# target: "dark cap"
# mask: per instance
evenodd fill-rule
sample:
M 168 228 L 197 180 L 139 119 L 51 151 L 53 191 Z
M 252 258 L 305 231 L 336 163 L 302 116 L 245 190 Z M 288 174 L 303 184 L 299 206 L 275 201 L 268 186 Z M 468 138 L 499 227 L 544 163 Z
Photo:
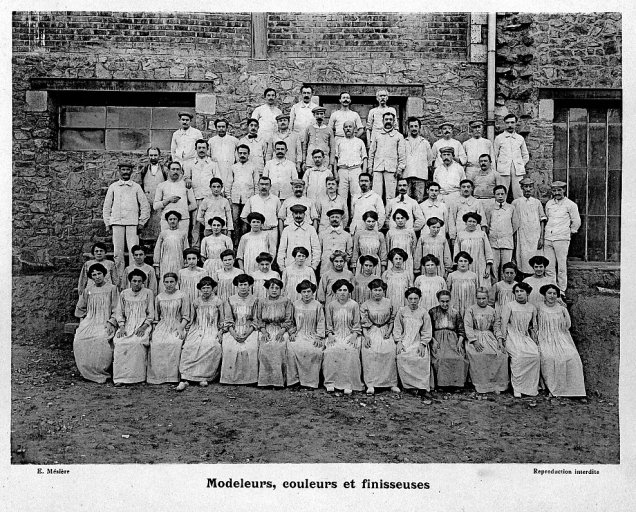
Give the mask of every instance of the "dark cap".
M 290 211 L 293 213 L 304 213 L 307 211 L 307 207 L 303 205 L 299 204 L 296 204 L 290 207 Z

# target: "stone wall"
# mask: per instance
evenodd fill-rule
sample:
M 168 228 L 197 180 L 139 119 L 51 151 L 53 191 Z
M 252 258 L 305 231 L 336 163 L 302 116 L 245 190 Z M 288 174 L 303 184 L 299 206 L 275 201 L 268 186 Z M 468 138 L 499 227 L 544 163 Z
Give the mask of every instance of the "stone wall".
M 524 134 L 531 157 L 527 168 L 539 185 L 542 198 L 546 201 L 549 196 L 549 184 L 552 180 L 553 123 L 553 111 L 550 101 L 540 101 L 540 88 L 622 88 L 621 68 L 622 57 L 621 13 L 528 14 L 506 13 L 497 16 L 497 51 L 496 56 L 497 90 L 497 110 L 498 132 L 503 130 L 503 116 L 510 112 L 515 113 L 520 119 L 519 132 Z

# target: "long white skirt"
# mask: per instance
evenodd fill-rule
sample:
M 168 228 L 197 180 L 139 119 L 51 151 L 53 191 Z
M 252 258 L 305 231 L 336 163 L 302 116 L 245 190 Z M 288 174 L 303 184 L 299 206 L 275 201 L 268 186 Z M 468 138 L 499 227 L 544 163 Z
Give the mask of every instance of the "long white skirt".
M 195 382 L 215 380 L 218 377 L 221 364 L 222 354 L 222 347 L 218 340 L 218 329 L 213 329 L 205 330 L 199 326 L 190 330 L 185 340 L 182 350 L 179 368 L 182 380 L 197 381 Z
M 265 341 L 263 336 L 259 334 L 258 351 L 258 360 L 259 364 L 258 379 L 257 386 L 273 386 L 282 387 L 286 385 L 287 371 L 287 345 L 289 341 L 289 337 L 288 332 L 284 334 L 281 342 L 275 341 L 275 334 L 280 330 L 280 326 L 273 324 L 266 325 L 266 331 L 269 336 L 269 341 Z
M 298 333 L 294 342 L 288 342 L 287 347 L 287 385 L 293 385 L 299 383 L 303 386 L 317 388 L 319 384 L 319 380 L 320 370 L 323 358 L 323 348 L 314 346 L 314 338 L 308 335 Z
M 152 336 L 148 358 L 147 381 L 150 384 L 179 383 L 179 363 L 183 341 L 165 324 L 159 323 Z
M 222 347 L 223 353 L 222 358 L 220 383 L 239 385 L 256 383 L 258 379 L 258 333 L 254 332 L 242 343 L 237 342 L 230 333 L 225 333 L 223 339 Z
M 144 336 L 135 336 L 134 334 L 120 338 L 115 337 L 113 340 L 114 344 L 113 367 L 113 381 L 116 383 L 123 383 L 128 384 L 145 382 L 146 380 L 149 341 L 151 329 L 146 329 Z
M 336 337 L 336 343 L 331 346 L 327 346 L 323 354 L 323 369 L 324 383 L 325 387 L 332 386 L 339 389 L 350 389 L 356 391 L 362 391 L 364 388 L 361 378 L 361 371 L 360 348 L 356 348 L 351 344 L 345 343 L 345 337 L 340 338 Z
M 375 325 L 364 329 L 364 334 L 371 339 L 371 347 L 366 348 L 363 340 L 361 351 L 362 364 L 364 380 L 367 387 L 392 387 L 397 385 L 396 347 L 392 336 L 387 339 L 383 338 L 386 327 L 382 328 Z

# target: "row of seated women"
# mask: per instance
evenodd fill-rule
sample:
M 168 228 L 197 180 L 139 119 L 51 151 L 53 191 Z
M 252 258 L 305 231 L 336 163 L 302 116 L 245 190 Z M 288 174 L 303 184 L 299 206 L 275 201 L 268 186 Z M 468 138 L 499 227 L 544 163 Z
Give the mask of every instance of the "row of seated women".
M 238 274 L 232 281 L 238 292 L 222 302 L 214 293 L 217 283 L 207 275 L 197 284 L 200 294 L 192 303 L 184 292 L 177 289 L 178 275 L 170 273 L 163 275 L 163 291 L 156 296 L 144 286 L 147 274 L 135 268 L 128 276 L 131 286 L 118 294 L 116 286 L 104 282 L 106 269 L 98 263 L 88 269 L 94 284 L 79 299 L 76 314 L 83 317 L 73 342 L 77 366 L 84 378 L 102 383 L 112 376 L 115 385 L 147 382 L 152 384 L 178 383 L 177 390 L 185 390 L 191 382 L 205 386 L 218 378 L 221 384 L 254 384 L 276 388 L 298 384 L 317 389 L 321 380 L 328 392 L 341 388 L 346 394 L 364 390 L 371 395 L 378 388 L 400 389 L 428 391 L 437 387 L 464 387 L 469 377 L 478 393 L 503 392 L 511 385 L 515 396 L 537 395 L 541 374 L 548 391 L 555 396 L 585 396 L 581 360 L 569 333 L 570 319 L 566 308 L 557 302 L 561 291 L 554 283 L 541 287 L 544 303 L 538 308 L 527 301 L 532 288 L 525 282 L 513 284 L 514 300 L 503 305 L 499 314 L 488 303 L 488 290 L 479 287 L 464 315 L 451 306 L 451 293 L 445 289 L 437 292 L 438 305 L 430 309 L 422 307 L 420 288 L 410 287 L 404 293 L 406 305 L 396 308 L 385 295 L 388 285 L 378 278 L 369 283 L 370 298 L 360 304 L 351 299 L 353 283 L 340 278 L 330 287 L 335 297 L 324 306 L 315 299 L 316 285 L 306 279 L 295 287 L 301 298 L 294 302 L 282 295 L 283 283 L 275 277 L 265 281 L 266 297 L 256 298 L 251 292 L 255 280 L 248 274 Z

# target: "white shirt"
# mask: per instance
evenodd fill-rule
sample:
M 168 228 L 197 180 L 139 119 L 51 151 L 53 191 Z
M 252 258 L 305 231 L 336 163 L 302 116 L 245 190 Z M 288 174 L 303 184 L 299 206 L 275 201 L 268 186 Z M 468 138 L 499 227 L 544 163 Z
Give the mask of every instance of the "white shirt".
M 350 121 L 354 123 L 354 137 L 358 130 L 364 128 L 359 114 L 357 112 L 350 110 L 344 110 L 340 109 L 333 112 L 329 118 L 328 127 L 334 131 L 336 137 L 344 137 L 345 135 L 343 129 L 344 122 Z
M 272 133 L 277 130 L 276 116 L 282 115 L 282 111 L 277 107 L 271 107 L 267 104 L 263 104 L 256 108 L 253 112 L 251 117 L 259 121 L 258 136 L 267 140 Z
M 194 161 L 188 162 L 184 165 L 184 177 L 192 180 L 192 187 L 196 200 L 202 199 L 211 195 L 210 180 L 214 177 L 221 178 L 218 164 L 209 157 L 202 159 L 197 158 Z
M 497 172 L 503 176 L 509 176 L 513 170 L 516 175 L 525 175 L 525 165 L 529 160 L 529 155 L 524 138 L 518 134 L 505 131 L 495 137 L 494 146 L 494 150 L 496 157 Z
M 172 160 L 181 163 L 186 160 L 196 158 L 195 141 L 203 138 L 202 132 L 197 129 L 190 126 L 187 130 L 179 129 L 173 133 L 171 144 L 171 150 Z
M 430 143 L 424 138 L 418 135 L 416 138 L 409 136 L 405 138 L 406 158 L 406 164 L 403 177 L 408 178 L 416 178 L 424 180 L 428 179 L 428 169 L 434 159 L 434 157 Z
M 313 113 L 313 109 L 319 105 L 311 102 L 307 103 L 300 101 L 292 106 L 290 113 L 290 130 L 302 137 L 307 127 L 313 123 L 315 119 Z
M 459 158 L 461 164 L 465 165 L 467 157 L 464 148 L 461 143 L 457 140 L 453 138 L 447 140 L 442 138 L 438 140 L 433 144 L 432 149 L 435 159 L 435 167 L 443 165 L 443 162 L 439 153 L 439 149 L 446 147 L 452 147 L 454 150 L 454 158 Z
M 488 154 L 491 158 L 491 167 L 495 170 L 495 157 L 493 145 L 489 139 L 481 137 L 477 139 L 473 137 L 465 141 L 463 145 L 467 158 L 467 170 L 471 167 L 479 169 L 479 157 L 483 154 Z
M 454 161 L 448 168 L 443 164 L 437 167 L 434 172 L 433 181 L 437 182 L 440 186 L 440 194 L 444 194 L 444 195 L 459 191 L 459 185 L 461 180 L 465 179 L 465 174 L 464 169 L 461 165 Z
M 397 209 L 402 209 L 406 211 L 410 218 L 406 222 L 406 228 L 409 229 L 420 230 L 424 226 L 425 220 L 420 206 L 416 200 L 407 195 L 405 195 L 402 201 L 399 194 L 395 198 L 388 200 L 386 208 L 386 216 L 389 229 L 395 228 L 396 224 L 392 217 Z

